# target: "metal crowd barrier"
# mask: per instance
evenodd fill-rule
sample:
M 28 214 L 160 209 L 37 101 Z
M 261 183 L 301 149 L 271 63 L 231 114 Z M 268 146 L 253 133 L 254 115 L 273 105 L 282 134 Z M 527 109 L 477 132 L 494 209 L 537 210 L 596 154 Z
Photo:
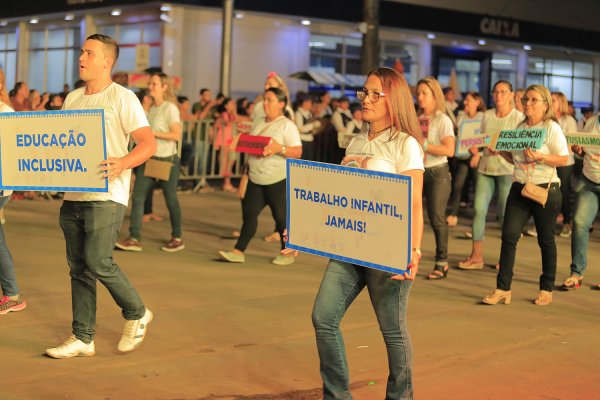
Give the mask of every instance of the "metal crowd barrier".
M 207 119 L 196 122 L 184 122 L 182 129 L 182 139 L 178 144 L 178 152 L 181 162 L 180 181 L 192 181 L 194 186 L 191 192 L 195 193 L 208 185 L 208 181 L 212 179 L 222 179 L 223 177 L 219 169 L 219 150 L 215 149 L 211 142 L 209 133 L 212 128 L 213 120 Z M 230 159 L 235 161 L 234 162 L 230 176 L 232 178 L 240 178 L 242 174 L 242 168 L 245 162 L 243 153 L 230 152 Z M 234 130 L 233 134 L 237 135 L 237 127 L 234 126 Z

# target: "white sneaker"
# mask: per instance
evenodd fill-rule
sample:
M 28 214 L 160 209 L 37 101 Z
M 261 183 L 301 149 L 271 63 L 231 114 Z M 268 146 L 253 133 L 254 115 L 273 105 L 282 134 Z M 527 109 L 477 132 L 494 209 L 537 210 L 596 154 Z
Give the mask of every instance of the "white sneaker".
M 141 344 L 145 337 L 148 326 L 153 319 L 153 313 L 147 309 L 144 315 L 140 320 L 130 320 L 126 321 L 123 333 L 118 345 L 118 350 L 122 352 L 126 352 L 134 350 Z
M 46 354 L 51 357 L 57 359 L 70 358 L 80 356 L 95 356 L 95 346 L 93 340 L 91 343 L 87 344 L 76 338 L 75 335 L 71 335 L 64 343 L 54 348 L 46 349 Z

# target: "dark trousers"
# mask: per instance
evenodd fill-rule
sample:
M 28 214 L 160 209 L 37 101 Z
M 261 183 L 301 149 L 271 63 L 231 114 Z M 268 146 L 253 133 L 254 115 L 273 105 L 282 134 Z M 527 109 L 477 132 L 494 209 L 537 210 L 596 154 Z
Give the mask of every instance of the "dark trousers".
M 541 250 L 542 262 L 542 273 L 539 286 L 541 290 L 552 291 L 555 283 L 557 256 L 557 251 L 554 232 L 556 220 L 561 207 L 561 195 L 558 183 L 553 183 L 548 193 L 548 199 L 545 207 L 540 204 L 521 195 L 521 191 L 524 185 L 514 181 L 508 196 L 502 232 L 502 241 L 500 259 L 500 268 L 497 278 L 497 288 L 505 291 L 510 290 L 512 280 L 517 244 L 523 228 L 532 215 L 537 232 L 537 239 Z
M 458 216 L 458 210 L 461 199 L 463 192 L 463 188 L 467 180 L 469 174 L 470 166 L 470 159 L 461 159 L 455 158 L 453 171 L 452 178 L 452 190 L 450 198 L 448 205 L 448 214 L 454 216 Z
M 258 217 L 265 206 L 269 206 L 276 224 L 276 231 L 281 235 L 281 249 L 284 249 L 283 234 L 286 224 L 286 179 L 270 185 L 258 185 L 249 180 L 245 195 L 242 201 L 243 223 L 238 241 L 235 246 L 236 250 L 245 251 L 250 241 L 256 233 L 258 222 Z
M 302 159 L 310 161 L 315 161 L 315 150 L 316 152 L 315 146 L 315 142 L 313 141 L 302 141 Z
M 563 215 L 563 224 L 570 224 L 572 219 L 572 194 L 571 179 L 573 175 L 574 165 L 569 165 L 571 166 L 557 167 L 557 174 L 561 182 L 561 186 L 560 187 L 561 191 L 562 203 L 561 211 Z
M 451 189 L 451 179 L 449 171 L 449 165 L 446 163 L 441 165 L 429 168 L 425 168 L 424 177 L 424 184 L 423 191 L 426 198 L 426 208 L 431 225 L 433 229 L 436 243 L 436 252 L 435 259 L 436 263 L 447 264 L 448 242 L 448 227 L 445 220 L 445 212 Z

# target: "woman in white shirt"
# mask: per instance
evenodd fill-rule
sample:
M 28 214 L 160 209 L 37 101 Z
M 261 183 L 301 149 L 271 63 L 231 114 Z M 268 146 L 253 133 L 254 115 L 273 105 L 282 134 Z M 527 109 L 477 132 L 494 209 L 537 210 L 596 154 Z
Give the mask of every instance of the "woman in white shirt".
M 421 255 L 420 248 L 423 228 L 422 199 L 421 193 L 423 180 L 423 154 L 420 143 L 422 139 L 409 88 L 404 78 L 396 71 L 389 68 L 376 68 L 369 73 L 363 89 L 357 91 L 357 97 L 362 102 L 365 120 L 369 123 L 369 131 L 357 135 L 349 144 L 342 164 L 411 176 L 413 186 L 412 209 L 413 213 L 412 236 L 413 251 L 407 274 L 398 275 L 332 259 L 329 262 L 316 299 L 312 315 L 320 361 L 320 369 L 323 382 L 323 394 L 326 399 L 351 399 L 348 368 L 340 325 L 343 316 L 354 300 L 366 286 L 387 348 L 389 372 L 387 383 L 386 399 L 413 399 L 412 364 L 412 346 L 406 323 L 406 314 L 409 292 L 417 272 Z
M 0 226 L 0 287 L 2 291 L 2 295 L 0 298 L 0 315 L 22 310 L 26 307 L 26 303 L 20 293 L 17 283 L 14 268 L 13 260 L 7 245 L 2 225 L 4 222 Z M 5 76 L 3 70 L 0 68 L 0 113 L 15 112 L 9 105 L 9 100 L 5 84 Z M 0 190 L 0 211 L 7 204 L 13 191 L 8 191 Z
M 448 206 L 448 216 L 446 219 L 448 226 L 452 227 L 458 225 L 458 211 L 460 200 L 470 169 L 475 169 L 470 166 L 470 155 L 465 156 L 456 156 L 455 165 L 452 177 L 452 190 Z M 476 92 L 470 92 L 465 95 L 464 106 L 464 112 L 460 113 L 457 119 L 457 128 L 460 130 L 464 121 L 476 121 L 481 122 L 486 107 L 482 97 Z
M 480 152 L 477 147 L 473 147 L 469 150 L 472 154 L 471 166 L 477 169 L 477 179 L 475 187 L 474 214 L 472 225 L 472 252 L 466 259 L 458 263 L 458 268 L 465 270 L 481 270 L 484 265 L 483 250 L 486 221 L 490 203 L 496 192 L 496 218 L 501 228 L 504 220 L 507 198 L 511 187 L 514 167 L 501 156 L 487 148 Z M 493 85 L 493 98 L 495 107 L 485 112 L 482 119 L 480 131 L 487 134 L 496 134 L 505 129 L 514 129 L 523 121 L 524 115 L 513 107 L 514 95 L 511 82 L 500 80 Z
M 179 177 L 180 165 L 180 160 L 178 156 L 177 142 L 181 140 L 182 130 L 179 108 L 168 77 L 162 73 L 157 73 L 150 76 L 149 90 L 153 103 L 148 112 L 148 121 L 156 138 L 157 150 L 151 159 L 172 163 L 168 180 L 158 179 L 170 215 L 171 229 L 171 239 L 160 249 L 167 252 L 176 252 L 186 248 L 182 239 L 182 221 L 181 210 L 176 191 Z M 130 234 L 128 238 L 116 243 L 117 248 L 130 251 L 142 251 L 141 236 L 141 226 L 144 210 L 144 202 L 148 193 L 155 184 L 157 179 L 145 175 L 146 163 L 136 168 L 136 177 L 132 197 L 132 205 L 130 229 Z
M 572 231 L 571 226 L 572 211 L 571 206 L 571 199 L 572 195 L 571 182 L 573 176 L 575 160 L 573 153 L 569 148 L 569 155 L 567 165 L 557 168 L 557 173 L 561 183 L 562 206 L 561 210 L 563 218 L 562 227 L 560 234 L 561 237 L 569 237 Z M 564 135 L 565 134 L 578 131 L 576 120 L 569 114 L 568 102 L 566 96 L 561 92 L 552 92 L 553 110 Z
M 573 221 L 573 234 L 571 244 L 571 251 L 572 261 L 570 267 L 570 276 L 562 284 L 561 288 L 565 291 L 581 287 L 583 276 L 587 266 L 587 252 L 589 244 L 590 229 L 597 215 L 600 202 L 600 153 L 591 152 L 583 146 L 573 145 L 572 149 L 579 157 L 583 157 L 583 171 L 575 189 L 576 196 Z M 584 128 L 585 132 L 594 133 L 600 136 L 600 114 L 588 119 Z M 600 285 L 596 285 L 596 289 L 600 289 Z
M 311 95 L 307 93 L 299 93 L 296 100 L 298 106 L 295 113 L 295 122 L 299 132 L 302 143 L 302 158 L 306 160 L 315 160 L 315 152 L 314 135 L 316 135 L 322 123 L 317 119 L 315 117 L 311 110 L 313 106 L 313 99 Z
M 538 305 L 547 305 L 551 303 L 556 274 L 557 254 L 554 231 L 556 221 L 561 205 L 560 181 L 556 173 L 556 167 L 567 165 L 568 151 L 565 137 L 560 127 L 555 121 L 550 92 L 542 85 L 531 85 L 526 90 L 522 102 L 526 119 L 516 129 L 535 128 L 546 129 L 546 135 L 540 150 L 527 149 L 523 151 L 501 152 L 502 156 L 509 162 L 514 165 L 513 182 L 508 196 L 503 227 L 499 271 L 497 278 L 496 290 L 482 300 L 486 304 L 496 304 L 502 301 L 509 305 L 511 298 L 511 287 L 517 244 L 527 220 L 532 216 L 538 233 L 538 243 L 541 249 L 542 273 L 539 286 L 540 292 L 534 303 Z M 522 190 L 527 182 L 547 189 L 547 201 L 544 205 L 522 195 Z
M 429 279 L 434 280 L 446 278 L 448 271 L 448 226 L 445 219 L 445 212 L 451 190 L 451 180 L 447 157 L 454 156 L 455 144 L 455 139 L 452 121 L 445 113 L 445 102 L 441 87 L 436 79 L 432 77 L 426 77 L 417 83 L 417 99 L 419 104 L 421 125 L 424 137 L 423 148 L 426 154 L 424 180 L 424 191 L 429 219 L 433 229 L 436 243 L 435 265 L 432 273 L 428 275 Z
M 286 226 L 286 158 L 299 158 L 302 154 L 302 146 L 297 127 L 289 118 L 286 110 L 287 98 L 283 90 L 276 88 L 270 88 L 265 91 L 263 104 L 265 116 L 264 120 L 253 127 L 251 135 L 271 137 L 264 149 L 262 156 L 249 155 L 248 159 L 249 171 L 249 178 L 246 190 L 242 200 L 243 223 L 237 243 L 232 251 L 218 251 L 222 260 L 234 263 L 245 263 L 245 251 L 256 232 L 258 224 L 258 217 L 265 207 L 269 205 L 276 224 L 276 230 L 280 237 L 281 249 L 285 247 L 283 239 L 283 232 Z M 271 262 L 277 265 L 287 265 L 295 262 L 292 254 L 279 254 Z

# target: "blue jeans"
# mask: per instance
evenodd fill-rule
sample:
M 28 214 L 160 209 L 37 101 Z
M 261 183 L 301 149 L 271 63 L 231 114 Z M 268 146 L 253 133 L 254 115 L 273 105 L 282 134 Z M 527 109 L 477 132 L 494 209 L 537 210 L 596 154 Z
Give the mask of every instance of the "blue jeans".
M 0 225 L 0 285 L 2 289 L 2 294 L 5 296 L 14 296 L 20 293 L 17 285 L 13 261 L 12 257 L 7 245 L 2 225 Z M 0 209 L 6 205 L 10 199 L 10 196 L 0 196 Z
M 107 289 L 117 304 L 122 310 L 123 317 L 128 320 L 134 320 L 142 318 L 145 312 L 145 307 L 139 295 L 130 283 L 126 276 L 113 259 L 112 254 L 126 209 L 124 205 L 109 201 L 94 201 L 88 202 L 64 201 L 60 211 L 60 225 L 63 231 L 66 243 L 67 261 L 70 268 L 72 295 L 73 320 L 72 327 L 74 336 L 86 343 L 92 342 L 95 334 L 96 314 L 96 280 L 100 281 Z
M 473 225 L 472 224 L 473 241 L 482 241 L 484 237 L 485 226 L 490 202 L 497 186 L 498 193 L 496 204 L 496 213 L 499 224 L 503 226 L 507 198 L 512 184 L 512 175 L 507 175 L 493 176 L 480 173 L 476 182 Z
M 168 181 L 158 180 L 159 185 L 162 189 L 166 204 L 169 211 L 171 225 L 172 229 L 171 238 L 181 238 L 182 232 L 182 221 L 181 210 L 177 196 L 177 185 L 179 177 L 180 163 L 179 159 L 176 155 L 175 157 L 159 158 L 159 160 L 173 161 Z M 157 179 L 144 176 L 145 164 L 141 164 L 136 170 L 136 178 L 133 190 L 130 229 L 130 236 L 141 241 L 141 228 L 144 211 L 144 204 L 148 194 L 153 189 Z
M 387 348 L 389 372 L 387 383 L 386 399 L 402 400 L 413 398 L 412 368 L 412 344 L 406 324 L 406 314 L 408 299 L 412 281 L 397 281 L 389 279 L 392 274 L 335 260 L 330 260 L 323 279 L 313 308 L 312 319 L 315 330 L 320 363 L 320 371 L 323 382 L 323 391 L 324 399 L 352 399 L 349 389 L 350 380 L 343 339 L 340 329 L 340 322 L 348 308 L 366 285 Z
M 555 240 L 555 223 L 561 207 L 561 195 L 558 183 L 553 183 L 550 187 L 545 207 L 540 204 L 521 195 L 521 191 L 524 185 L 515 181 L 511 187 L 507 202 L 505 217 L 502 232 L 502 241 L 500 259 L 500 268 L 497 278 L 497 289 L 508 291 L 511 287 L 517 244 L 521 236 L 521 232 L 531 215 L 536 226 L 538 244 L 541 250 L 542 272 L 540 279 L 540 290 L 552 291 L 555 284 L 557 257 L 557 250 Z
M 573 228 L 571 246 L 571 250 L 572 262 L 570 267 L 572 275 L 582 276 L 587 266 L 587 252 L 589 241 L 589 230 L 595 220 L 599 207 L 600 185 L 591 181 L 582 174 L 576 188 L 575 212 L 573 220 Z

